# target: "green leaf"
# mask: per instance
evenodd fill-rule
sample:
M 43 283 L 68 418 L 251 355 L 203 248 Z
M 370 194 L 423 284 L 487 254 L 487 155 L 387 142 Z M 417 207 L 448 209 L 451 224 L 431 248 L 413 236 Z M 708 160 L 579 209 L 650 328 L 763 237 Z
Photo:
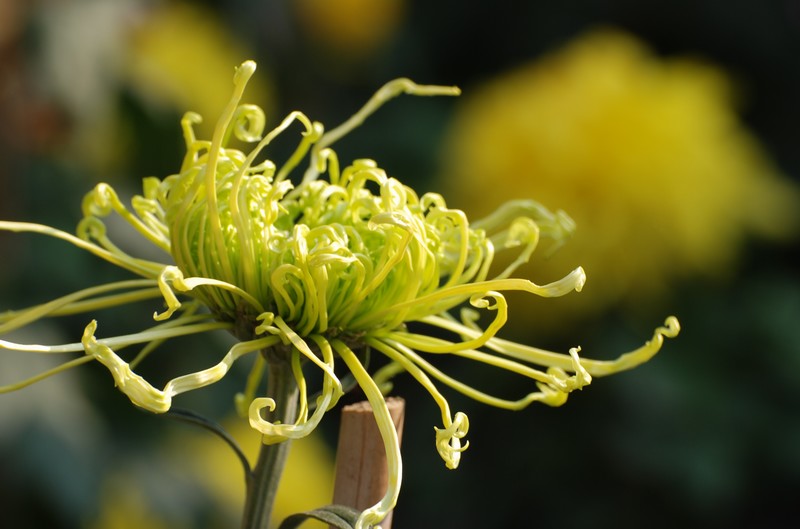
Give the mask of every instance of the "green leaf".
M 305 512 L 292 515 L 286 518 L 281 524 L 278 529 L 295 529 L 299 527 L 308 520 L 314 519 L 328 524 L 338 529 L 353 529 L 358 518 L 361 512 L 351 507 L 340 505 L 329 505 Z

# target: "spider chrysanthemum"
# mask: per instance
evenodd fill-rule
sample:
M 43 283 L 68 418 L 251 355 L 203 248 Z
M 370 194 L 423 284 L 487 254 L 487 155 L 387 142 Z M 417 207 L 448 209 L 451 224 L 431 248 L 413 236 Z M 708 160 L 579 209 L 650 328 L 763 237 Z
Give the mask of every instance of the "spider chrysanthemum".
M 342 170 L 330 145 L 353 129 L 385 101 L 403 92 L 420 95 L 456 95 L 456 88 L 417 85 L 403 78 L 387 84 L 351 119 L 329 132 L 297 111 L 265 134 L 263 111 L 240 100 L 256 65 L 248 60 L 235 71 L 233 96 L 218 122 L 211 141 L 196 139 L 193 128 L 201 117 L 189 112 L 182 121 L 187 153 L 179 173 L 163 179 L 145 178 L 142 195 L 134 197 L 128 209 L 109 185 L 100 183 L 86 196 L 76 236 L 38 223 L 0 222 L 0 230 L 43 234 L 65 240 L 141 277 L 85 289 L 44 304 L 0 315 L 0 334 L 45 317 L 91 312 L 136 301 L 163 298 L 152 327 L 124 336 L 102 338 L 96 320 L 87 324 L 80 344 L 30 345 L 0 340 L 1 348 L 40 353 L 82 353 L 57 369 L 0 389 L 10 391 L 75 365 L 96 359 L 109 369 L 118 388 L 136 405 L 159 414 L 170 409 L 174 396 L 219 381 L 241 356 L 256 355 L 246 389 L 235 402 L 267 444 L 307 436 L 342 394 L 341 362 L 370 400 L 387 450 L 391 484 L 383 500 L 360 515 L 359 528 L 377 524 L 396 503 L 402 473 L 398 442 L 380 388 L 390 375 L 406 371 L 428 390 L 441 411 L 442 424 L 436 428 L 436 448 L 449 468 L 455 468 L 466 445 L 468 418 L 462 411 L 453 413 L 439 387 L 445 386 L 496 407 L 518 410 L 536 401 L 558 407 L 570 392 L 588 384 L 592 378 L 628 369 L 648 360 L 679 327 L 671 317 L 644 346 L 613 361 L 579 359 L 577 347 L 562 355 L 496 338 L 508 315 L 504 291 L 522 291 L 549 298 L 581 289 L 586 276 L 580 267 L 549 285 L 512 277 L 517 266 L 527 261 L 542 238 L 561 244 L 573 230 L 572 220 L 562 212 L 552 213 L 533 201 L 521 200 L 506 204 L 482 220 L 470 223 L 462 211 L 449 208 L 439 194 L 420 195 L 385 173 L 372 160 L 357 160 Z M 159 390 L 134 371 L 135 366 L 165 341 L 182 335 L 227 330 L 240 339 L 213 367 L 174 378 Z M 453 378 L 434 366 L 437 354 L 455 355 L 531 378 L 535 389 L 515 401 L 493 396 Z M 290 365 L 301 396 L 295 422 L 271 423 L 261 412 L 276 405 L 274 399 L 255 395 L 266 364 L 279 355 Z M 103 218 L 116 214 L 172 258 L 170 263 L 132 257 L 110 241 Z M 279 167 L 261 154 L 273 139 L 297 122 L 304 130 L 295 152 Z M 310 404 L 303 367 L 312 364 L 324 373 L 320 396 Z M 380 352 L 390 363 L 370 376 L 363 361 L 366 351 Z M 495 252 L 517 252 L 503 270 L 492 269 Z M 142 346 L 135 358 L 125 361 L 120 351 L 131 346 Z M 235 140 L 256 145 L 247 152 L 228 146 Z M 289 175 L 307 158 L 307 169 L 292 182 Z

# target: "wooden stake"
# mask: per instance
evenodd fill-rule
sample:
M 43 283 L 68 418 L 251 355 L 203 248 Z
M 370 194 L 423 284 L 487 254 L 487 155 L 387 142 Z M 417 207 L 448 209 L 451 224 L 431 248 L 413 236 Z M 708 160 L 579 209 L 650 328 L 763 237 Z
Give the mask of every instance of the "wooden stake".
M 369 402 L 364 401 L 343 407 L 336 461 L 336 473 L 333 504 L 347 505 L 362 511 L 380 501 L 386 492 L 388 483 L 388 472 L 384 446 Z M 402 440 L 405 408 L 405 402 L 402 398 L 388 397 L 386 402 L 400 441 Z M 382 529 L 391 529 L 392 512 L 390 512 L 381 524 Z

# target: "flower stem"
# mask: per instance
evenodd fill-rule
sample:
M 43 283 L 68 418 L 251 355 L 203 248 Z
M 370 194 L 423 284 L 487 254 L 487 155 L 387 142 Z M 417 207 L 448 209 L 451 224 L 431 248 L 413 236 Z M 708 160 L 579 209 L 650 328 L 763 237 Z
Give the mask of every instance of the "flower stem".
M 241 529 L 268 529 L 275 499 L 290 446 L 290 440 L 275 444 L 262 444 L 256 466 L 247 478 L 246 496 Z M 268 364 L 267 373 L 268 390 L 276 404 L 275 410 L 268 413 L 267 419 L 274 423 L 289 423 L 294 422 L 297 410 L 298 390 L 288 357 L 267 350 L 263 352 Z

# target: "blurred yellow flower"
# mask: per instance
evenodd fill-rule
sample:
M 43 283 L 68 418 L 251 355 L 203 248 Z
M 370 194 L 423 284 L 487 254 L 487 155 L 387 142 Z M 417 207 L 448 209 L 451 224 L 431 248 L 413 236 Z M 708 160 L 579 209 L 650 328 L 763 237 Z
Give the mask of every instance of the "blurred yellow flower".
M 177 461 L 178 468 L 185 469 L 189 478 L 207 493 L 214 505 L 215 519 L 224 527 L 226 522 L 239 521 L 245 490 L 241 467 L 234 452 L 228 449 L 215 435 L 200 435 L 194 430 L 186 430 L 185 434 L 177 435 L 163 446 L 169 460 Z M 333 496 L 334 470 L 333 454 L 319 434 L 315 433 L 293 444 L 279 491 L 272 517 L 274 525 L 294 513 L 305 511 L 330 503 Z M 128 476 L 132 473 L 123 465 L 108 477 L 98 517 L 86 526 L 90 529 L 139 529 L 145 527 L 152 529 L 190 527 L 193 511 L 180 511 L 184 518 L 180 520 L 162 519 L 140 483 Z M 251 463 L 256 461 L 261 438 L 254 434 L 247 422 L 235 417 L 225 422 L 224 428 L 239 444 Z M 308 521 L 304 527 L 327 527 L 319 522 Z
M 274 525 L 292 514 L 310 510 L 330 503 L 333 497 L 334 463 L 332 451 L 322 439 L 319 433 L 315 433 L 295 442 L 290 451 L 272 515 Z M 214 435 L 191 435 L 180 439 L 173 447 L 176 456 L 182 454 L 193 467 L 197 480 L 219 500 L 235 521 L 241 515 L 242 503 L 245 493 L 245 484 L 242 478 L 242 469 L 232 451 L 228 450 Z M 247 421 L 234 417 L 223 426 L 239 444 L 254 466 L 261 444 L 261 438 L 253 432 Z M 309 528 L 316 522 L 308 522 Z
M 324 45 L 326 49 L 346 58 L 357 59 L 369 57 L 392 37 L 403 18 L 405 7 L 405 0 L 297 0 L 292 3 L 299 23 L 310 39 Z
M 213 116 L 228 101 L 230 94 L 230 76 L 233 70 L 232 66 L 253 54 L 225 25 L 217 14 L 199 5 L 185 2 L 168 2 L 150 11 L 132 33 L 123 74 L 134 91 L 148 103 L 181 111 L 190 107 L 203 116 Z M 252 80 L 254 103 L 270 112 L 271 90 L 263 76 Z M 212 122 L 198 128 L 207 133 L 214 128 Z
M 160 518 L 158 514 L 154 513 L 145 496 L 144 492 L 132 484 L 132 482 L 122 475 L 112 475 L 104 484 L 100 508 L 97 519 L 85 525 L 90 529 L 137 529 L 141 528 L 156 529 L 183 529 L 183 525 L 177 525 L 173 522 L 168 522 Z
M 666 290 L 673 280 L 694 275 L 723 276 L 729 272 L 746 234 L 786 237 L 798 227 L 798 192 L 774 167 L 753 135 L 744 128 L 734 112 L 731 83 L 719 69 L 690 60 L 657 58 L 635 38 L 609 29 L 590 33 L 557 52 L 498 77 L 480 89 L 470 89 L 453 121 L 443 159 L 443 171 L 451 203 L 473 216 L 487 213 L 490 206 L 512 197 L 534 197 L 547 207 L 567 210 L 579 226 L 571 243 L 544 262 L 534 261 L 525 273 L 541 280 L 580 261 L 591 278 L 582 294 L 548 304 L 548 312 L 537 319 L 567 324 L 566 316 L 591 312 L 636 297 L 638 303 Z

